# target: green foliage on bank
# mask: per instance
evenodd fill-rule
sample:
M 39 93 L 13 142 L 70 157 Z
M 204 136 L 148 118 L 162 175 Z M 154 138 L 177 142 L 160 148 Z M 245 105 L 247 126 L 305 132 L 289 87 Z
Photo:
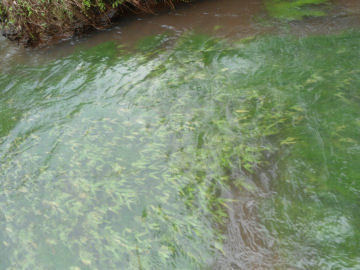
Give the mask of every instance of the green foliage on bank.
M 159 4 L 173 5 L 172 0 L 144 0 L 140 1 L 132 0 L 44 0 L 35 2 L 30 0 L 16 0 L 18 1 L 9 0 L 0 2 L 0 26 L 5 32 L 9 38 L 23 41 L 26 45 L 32 45 L 41 42 L 46 42 L 50 39 L 57 38 L 70 37 L 78 32 L 83 32 L 91 28 L 101 28 L 111 24 L 112 19 L 120 14 L 129 7 L 132 10 L 140 10 L 144 12 L 151 12 L 154 7 Z

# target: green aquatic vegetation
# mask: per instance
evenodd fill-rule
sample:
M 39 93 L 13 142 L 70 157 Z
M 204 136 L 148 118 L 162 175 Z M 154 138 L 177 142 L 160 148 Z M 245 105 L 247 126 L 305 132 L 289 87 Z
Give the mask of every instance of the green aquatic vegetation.
M 222 235 L 213 225 L 226 223 L 226 201 L 218 195 L 235 183 L 241 188 L 244 177 L 261 164 L 262 152 L 272 152 L 271 145 L 263 140 L 264 135 L 278 133 L 277 128 L 290 117 L 271 105 L 272 95 L 246 87 L 241 79 L 247 71 L 256 69 L 256 64 L 240 50 L 222 41 L 205 36 L 189 35 L 180 39 L 172 49 L 147 48 L 133 54 L 122 55 L 120 50 L 110 42 L 45 66 L 19 69 L 14 89 L 2 92 L 1 101 L 9 106 L 4 113 L 19 110 L 24 112 L 16 127 L 4 137 L 1 147 L 1 199 L 7 206 L 3 216 L 5 222 L 1 224 L 4 255 L 11 260 L 1 260 L 2 267 L 53 269 L 76 268 L 119 268 L 136 269 L 173 268 L 194 269 L 212 264 L 212 254 L 221 248 Z M 263 113 L 257 115 L 254 105 Z M 161 42 L 161 37 L 150 39 Z M 158 54 L 150 53 L 155 49 Z
M 319 8 L 319 5 L 322 5 L 328 3 L 328 0 L 265 0 L 265 5 L 266 9 L 271 16 L 278 19 L 295 20 L 299 20 L 305 17 L 319 17 L 327 15 L 324 10 Z
M 151 53 L 157 52 L 157 49 L 159 49 L 165 44 L 168 39 L 168 35 L 166 34 L 161 34 L 159 35 L 149 36 L 144 38 L 137 42 L 137 44 L 136 48 L 138 51 L 147 52 L 153 52 Z
M 235 188 L 253 194 L 260 188 L 248 182 L 256 173 L 278 164 L 278 178 L 272 182 L 278 195 L 261 200 L 261 220 L 268 228 L 283 261 L 296 262 L 297 250 L 314 264 L 303 267 L 318 267 L 323 260 L 336 260 L 335 252 L 342 253 L 345 267 L 353 264 L 359 256 L 357 246 L 359 234 L 358 220 L 354 215 L 359 206 L 356 200 L 359 156 L 357 152 L 359 120 L 358 103 L 359 70 L 357 45 L 360 38 L 359 32 L 350 32 L 342 35 L 302 38 L 267 36 L 234 43 L 204 35 L 187 34 L 177 40 L 173 46 L 164 47 L 165 36 L 150 37 L 134 52 L 127 52 L 112 43 L 107 43 L 42 66 L 20 67 L 6 73 L 0 73 L 0 207 L 0 269 L 203 269 L 211 266 L 222 253 L 223 232 L 220 228 L 226 227 L 228 201 L 222 196 L 224 192 Z M 352 204 L 346 212 L 339 207 Z M 334 195 L 341 203 L 334 207 Z M 349 155 L 352 159 L 343 165 Z
M 334 38 L 328 37 L 309 37 L 298 43 L 289 42 L 288 46 L 297 56 L 283 52 L 281 58 L 282 63 L 288 63 L 287 71 L 276 75 L 278 81 L 292 81 L 283 88 L 291 95 L 291 99 L 297 101 L 296 110 L 303 111 L 305 119 L 296 127 L 287 129 L 283 134 L 294 139 L 291 146 L 280 151 L 277 158 L 279 169 L 273 183 L 278 194 L 262 205 L 264 220 L 273 235 L 279 239 L 278 243 L 283 256 L 288 264 L 303 269 L 357 269 L 360 261 L 359 247 L 359 214 L 360 206 L 357 202 L 360 188 L 359 151 L 359 110 L 360 65 L 357 60 L 359 53 L 355 48 L 360 37 L 358 32 L 351 32 Z M 301 63 L 301 71 L 290 62 Z

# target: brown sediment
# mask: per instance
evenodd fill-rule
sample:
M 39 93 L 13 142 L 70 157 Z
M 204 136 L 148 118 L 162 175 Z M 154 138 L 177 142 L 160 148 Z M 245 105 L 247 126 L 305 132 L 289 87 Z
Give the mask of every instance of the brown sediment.
M 23 0 L 19 1 L 9 0 L 2 0 L 0 3 L 0 27 L 1 33 L 9 39 L 17 42 L 27 47 L 34 47 L 46 45 L 68 38 L 97 29 L 105 29 L 112 25 L 113 22 L 120 17 L 136 13 L 154 13 L 155 11 L 174 8 L 174 3 L 182 0 L 125 0 L 117 6 L 112 5 L 117 1 L 103 1 L 104 6 L 101 9 L 95 5 L 88 7 L 84 7 L 85 0 L 68 0 L 61 2 L 40 2 L 33 0 Z M 93 3 L 89 0 L 88 3 Z
M 253 269 L 253 270 L 274 269 L 281 268 L 282 260 L 276 249 L 276 240 L 269 233 L 267 228 L 259 219 L 260 205 L 262 201 L 268 199 L 274 195 L 271 186 L 272 181 L 277 177 L 276 173 L 278 169 L 274 156 L 269 155 L 267 158 L 272 162 L 265 168 L 258 168 L 251 176 L 241 172 L 233 173 L 234 180 L 239 177 L 244 180 L 250 188 L 250 190 L 242 189 L 234 186 L 228 190 L 224 190 L 222 196 L 228 201 L 227 206 L 228 219 L 226 223 L 226 227 L 222 229 L 225 236 L 222 252 L 218 254 L 214 263 L 213 268 L 219 270 Z
M 359 11 L 360 7 L 360 5 L 359 0 L 336 0 L 335 3 L 344 8 L 350 9 L 354 9 L 358 11 Z

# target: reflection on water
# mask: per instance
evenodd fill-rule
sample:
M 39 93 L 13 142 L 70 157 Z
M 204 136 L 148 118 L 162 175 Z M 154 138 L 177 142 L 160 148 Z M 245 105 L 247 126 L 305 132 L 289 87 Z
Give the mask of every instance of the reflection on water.
M 213 1 L 197 2 L 166 14 L 128 19 L 109 31 L 96 33 L 90 37 L 46 49 L 24 50 L 0 40 L 2 58 L 32 64 L 14 66 L 2 64 L 0 74 L 0 250 L 0 269 L 336 269 L 358 269 L 360 264 L 359 143 L 360 36 L 358 29 L 342 31 L 347 28 L 357 28 L 358 18 L 356 1 L 348 1 L 324 18 L 310 19 L 285 24 L 279 21 L 263 21 L 264 11 L 260 1 Z M 118 45 L 124 42 L 132 44 L 142 36 L 148 36 L 130 50 Z M 296 30 L 297 35 L 287 35 Z M 271 35 L 260 35 L 270 31 Z

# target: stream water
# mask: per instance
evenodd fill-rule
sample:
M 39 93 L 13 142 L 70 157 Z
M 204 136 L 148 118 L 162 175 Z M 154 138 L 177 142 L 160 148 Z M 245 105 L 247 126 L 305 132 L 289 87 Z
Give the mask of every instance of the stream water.
M 271 0 L 205 0 L 178 6 L 176 10 L 160 12 L 156 15 L 138 15 L 124 19 L 109 30 L 94 33 L 40 49 L 22 49 L 2 38 L 0 45 L 0 269 L 337 269 L 360 269 L 360 2 L 343 0 L 292 9 Z

